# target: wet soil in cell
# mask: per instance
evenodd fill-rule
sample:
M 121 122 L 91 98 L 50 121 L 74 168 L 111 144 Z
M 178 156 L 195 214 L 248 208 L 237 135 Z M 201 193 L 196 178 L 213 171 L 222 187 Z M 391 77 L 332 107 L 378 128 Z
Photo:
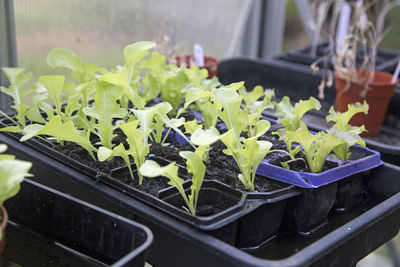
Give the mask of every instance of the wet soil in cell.
M 123 183 L 138 189 L 142 191 L 150 194 L 154 196 L 157 196 L 158 192 L 163 189 L 169 187 L 168 183 L 169 179 L 162 177 L 148 178 L 144 178 L 141 185 L 139 185 L 139 179 L 137 175 L 137 173 L 135 173 L 134 178 L 136 179 L 132 179 L 128 171 L 123 171 L 125 172 L 112 172 L 111 177 L 120 181 Z

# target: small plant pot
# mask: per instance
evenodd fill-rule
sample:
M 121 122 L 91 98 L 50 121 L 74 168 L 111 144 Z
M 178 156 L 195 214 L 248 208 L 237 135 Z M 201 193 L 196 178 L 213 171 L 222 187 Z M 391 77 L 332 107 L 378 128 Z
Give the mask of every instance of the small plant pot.
M 235 216 L 235 213 L 242 216 L 243 214 L 237 208 L 239 203 L 244 200 L 240 191 L 234 190 L 216 181 L 212 181 L 204 180 L 202 187 L 199 193 L 196 214 L 196 216 L 191 215 L 188 211 L 184 200 L 175 187 L 170 187 L 159 192 L 158 198 L 174 207 L 175 209 L 171 211 L 175 216 L 186 221 L 190 221 L 197 226 L 206 230 L 209 228 L 207 232 L 223 241 L 233 245 L 236 239 L 237 225 L 237 218 L 241 216 Z M 184 184 L 185 192 L 189 194 L 190 190 L 191 181 L 186 181 Z M 205 226 L 211 222 L 213 222 L 213 227 L 207 227 Z M 236 217 L 236 220 L 231 219 Z
M 8 221 L 8 215 L 7 211 L 4 206 L 0 206 L 0 226 L 1 230 L 0 248 L 0 255 L 1 257 L 5 244 L 5 238 L 6 228 Z
M 337 187 L 337 181 L 332 183 L 315 189 L 301 189 L 301 194 L 293 199 L 290 199 L 287 206 L 282 224 L 282 230 L 285 232 L 296 232 L 302 235 L 309 235 L 320 228 L 326 223 L 330 212 L 336 201 Z
M 255 250 L 276 236 L 279 232 L 286 205 L 288 200 L 300 194 L 300 191 L 294 186 L 288 186 L 277 190 L 269 192 L 253 192 L 247 193 L 246 202 L 246 209 L 251 210 L 251 211 L 239 220 L 237 237 L 236 242 L 237 247 L 247 250 Z
M 338 186 L 335 207 L 335 211 L 339 213 L 347 212 L 355 208 L 362 208 L 367 200 L 369 199 L 369 191 L 371 184 L 371 180 L 368 175 L 359 174 L 355 174 L 345 179 L 338 181 Z
M 360 96 L 360 94 L 364 89 L 364 85 L 359 83 L 351 83 L 349 89 L 347 89 L 348 81 L 340 77 L 335 72 L 336 100 L 336 109 L 340 112 L 346 112 L 348 104 L 352 104 L 358 102 L 363 103 L 364 99 L 369 105 L 369 110 L 368 114 L 357 114 L 350 120 L 350 124 L 357 126 L 365 125 L 367 131 L 360 135 L 364 137 L 369 137 L 377 135 L 384 119 L 391 98 L 394 93 L 394 90 L 398 80 L 393 84 L 391 82 L 393 75 L 388 73 L 375 71 L 374 80 L 368 84 L 369 90 L 365 99 Z
M 204 68 L 206 68 L 208 72 L 208 78 L 212 78 L 213 77 L 217 74 L 219 61 L 218 59 L 210 56 L 204 56 L 204 61 L 205 65 Z M 192 55 L 178 55 L 176 56 L 175 57 L 176 64 L 179 68 L 180 65 L 184 64 L 185 67 L 190 67 L 194 62 L 194 56 Z

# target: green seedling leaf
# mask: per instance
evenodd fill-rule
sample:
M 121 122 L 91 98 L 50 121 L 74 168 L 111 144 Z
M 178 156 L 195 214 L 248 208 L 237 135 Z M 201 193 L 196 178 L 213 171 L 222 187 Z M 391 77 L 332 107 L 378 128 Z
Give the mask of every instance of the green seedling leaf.
M 63 48 L 57 48 L 50 51 L 47 56 L 47 62 L 49 66 L 54 68 L 57 67 L 64 67 L 69 69 L 73 71 L 78 71 L 82 70 L 82 63 L 80 57 L 73 53 L 71 50 Z
M 189 87 L 189 80 L 184 71 L 180 69 L 176 74 L 172 74 L 167 78 L 166 79 L 164 83 L 161 83 L 161 98 L 165 101 L 170 103 L 172 107 L 172 112 L 174 112 L 180 104 L 181 104 L 184 97 L 185 96 L 183 92 L 188 85 Z
M 131 78 L 127 69 L 125 68 L 121 68 L 121 69 L 114 72 L 110 72 L 103 75 L 99 77 L 99 80 L 118 86 L 121 86 L 124 90 L 124 95 L 138 108 L 142 108 L 144 107 L 146 103 L 144 99 L 143 98 L 139 96 L 138 92 L 136 91 L 130 86 L 131 82 Z
M 145 160 L 145 158 L 149 152 L 149 145 L 147 141 L 148 131 L 141 131 L 138 127 L 140 121 L 136 120 L 119 125 L 119 128 L 123 131 L 127 138 L 127 141 L 129 145 L 129 150 L 126 151 L 123 147 L 117 149 L 114 153 L 119 153 L 118 155 L 124 159 L 130 171 L 132 177 L 133 179 L 133 175 L 130 166 L 129 159 L 127 155 L 131 155 L 133 158 L 137 169 L 140 169 Z M 143 178 L 141 174 L 142 173 L 138 173 L 139 177 L 139 183 L 141 186 Z
M 335 123 L 334 127 L 338 128 L 338 130 L 343 131 L 347 131 L 354 128 L 354 126 L 349 125 L 349 122 L 352 117 L 357 114 L 360 113 L 368 114 L 369 106 L 364 99 L 364 103 L 362 105 L 358 102 L 354 104 L 350 104 L 348 105 L 348 109 L 346 112 L 340 113 L 342 112 L 337 112 L 335 111 L 333 106 L 330 108 L 328 116 L 326 118 L 327 122 L 331 121 Z
M 183 68 L 183 70 L 188 78 L 190 82 L 193 86 L 201 86 L 203 83 L 206 78 L 207 80 L 208 74 L 208 73 L 207 69 L 202 68 L 202 69 L 195 65 L 194 65 L 189 68 Z
M 239 94 L 242 98 L 246 105 L 250 105 L 257 101 L 259 99 L 264 95 L 264 90 L 262 86 L 256 86 L 252 91 L 248 92 L 247 92 L 245 88 L 239 90 Z
M 345 132 L 344 131 L 340 131 L 335 127 L 333 127 L 327 131 L 329 133 L 335 135 L 340 139 L 346 141 L 343 144 L 335 148 L 333 151 L 337 157 L 343 160 L 349 160 L 351 153 L 349 152 L 349 148 L 354 145 L 357 144 L 362 146 L 365 147 L 366 145 L 365 141 L 360 137 L 360 134 L 365 131 L 364 125 L 360 127 L 355 127 Z
M 16 117 L 22 129 L 25 125 L 25 114 L 27 110 L 27 106 L 24 100 L 26 96 L 30 94 L 32 90 L 23 88 L 24 86 L 32 77 L 32 73 L 24 73 L 25 69 L 21 68 L 2 68 L 2 70 L 7 77 L 11 85 L 8 88 L 1 86 L 0 89 L 2 92 L 12 97 L 13 101 L 13 107 L 16 111 Z
M 215 98 L 211 90 L 214 88 L 210 87 L 211 88 L 204 87 L 200 88 L 194 87 L 190 87 L 186 93 L 185 98 L 185 104 L 182 110 L 186 110 L 191 104 L 195 103 L 196 108 L 202 113 L 205 128 L 209 128 L 216 125 L 218 117 L 218 111 L 217 106 L 214 102 L 215 102 Z M 179 116 L 181 111 L 179 109 L 178 116 Z
M 72 76 L 76 79 L 81 83 L 82 83 L 94 80 L 95 75 L 98 71 L 103 72 L 104 70 L 95 65 L 82 63 L 81 58 L 74 53 L 70 50 L 65 48 L 58 48 L 50 51 L 47 56 L 47 62 L 49 66 L 54 68 L 57 67 L 63 67 L 72 70 Z
M 201 146 L 209 146 L 213 143 L 220 139 L 221 136 L 216 128 L 212 126 L 208 129 L 204 130 L 202 128 L 198 128 L 191 136 L 191 142 L 196 145 Z
M 322 169 L 328 155 L 337 147 L 341 145 L 345 144 L 345 141 L 339 138 L 334 134 L 327 132 L 320 132 L 314 135 L 309 132 L 307 126 L 301 121 L 301 126 L 295 131 L 286 130 L 286 138 L 289 139 L 289 142 L 295 142 L 299 143 L 306 156 L 307 162 L 311 172 L 315 173 L 319 173 Z
M 43 135 L 47 135 L 56 138 L 57 140 L 73 142 L 79 145 L 89 152 L 91 156 L 95 159 L 93 152 L 98 150 L 94 147 L 93 147 L 90 141 L 90 133 L 91 132 L 87 131 L 85 136 L 80 135 L 73 122 L 68 120 L 66 123 L 63 123 L 61 118 L 58 114 L 49 120 L 46 125 L 34 124 L 29 125 L 24 128 L 24 136 L 19 140 L 22 142 L 30 139 L 35 136 Z
M 213 94 L 218 102 L 220 108 L 218 108 L 218 115 L 226 125 L 229 130 L 233 128 L 233 133 L 236 139 L 238 140 L 241 133 L 246 126 L 244 122 L 240 120 L 240 114 L 241 110 L 240 107 L 242 100 L 239 96 L 236 91 L 225 87 L 217 89 L 213 89 Z
M 313 109 L 320 110 L 321 106 L 319 101 L 313 97 L 311 97 L 307 100 L 301 100 L 293 107 L 290 101 L 289 97 L 284 96 L 282 101 L 276 104 L 276 110 L 275 114 L 279 116 L 285 116 L 277 120 L 288 130 L 295 131 L 299 126 L 301 119 L 306 112 Z
M 206 170 L 206 167 L 202 160 L 203 155 L 205 147 L 199 147 L 197 152 L 186 151 L 182 151 L 178 154 L 183 158 L 186 159 L 186 163 L 188 172 L 192 174 L 192 179 L 191 192 L 188 198 L 190 204 L 189 209 L 194 216 L 197 208 L 198 197 L 204 178 Z
M 198 129 L 202 127 L 202 124 L 198 124 L 197 120 L 190 120 L 192 121 L 188 121 L 184 123 L 185 133 L 185 134 L 189 134 L 191 135 Z
M 123 92 L 123 88 L 103 82 L 96 83 L 96 94 L 94 97 L 94 102 L 92 107 L 85 107 L 81 110 L 88 116 L 94 118 L 98 121 L 97 122 L 94 127 L 95 127 L 97 133 L 101 139 L 101 144 L 106 147 L 110 149 L 113 147 L 111 142 L 114 136 L 113 130 L 117 127 L 113 125 L 113 119 L 117 119 L 124 118 L 127 114 L 127 110 L 120 107 L 117 101 L 121 97 Z
M 20 188 L 20 184 L 27 175 L 32 165 L 32 163 L 24 161 L 13 159 L 2 159 L 0 162 L 0 192 L 2 192 L 0 195 L 0 200 L 1 206 L 4 201 L 16 195 Z
M 162 102 L 152 107 L 147 107 L 143 109 L 139 110 L 131 110 L 134 114 L 136 118 L 140 121 L 140 126 L 139 130 L 143 133 L 147 133 L 147 137 L 151 133 L 155 134 L 156 139 L 157 143 L 161 141 L 161 135 L 164 128 L 164 121 L 169 121 L 167 114 L 172 108 L 170 104 L 166 102 Z
M 183 187 L 184 180 L 178 176 L 178 166 L 175 165 L 175 161 L 166 166 L 162 167 L 156 162 L 151 160 L 146 160 L 139 170 L 142 175 L 146 177 L 151 178 L 163 176 L 169 179 L 168 184 L 175 187 L 181 195 L 190 211 L 193 214 L 195 214 L 195 210 L 193 210 L 188 198 Z
M 112 158 L 113 154 L 113 150 L 109 149 L 105 147 L 101 147 L 98 149 L 97 156 L 100 162 L 101 161 L 105 161 L 109 159 L 110 158 Z
M 57 75 L 58 76 L 42 76 L 39 78 L 39 82 L 44 86 L 48 94 L 50 99 L 55 105 L 57 114 L 60 115 L 64 122 L 65 118 L 64 115 L 61 111 L 62 102 L 61 98 L 61 94 L 64 84 L 65 77 Z
M 29 176 L 29 171 L 32 165 L 32 163 L 15 159 L 15 156 L 6 154 L 1 154 L 0 157 L 0 205 L 3 205 L 4 201 L 16 195 L 20 189 L 20 185 L 25 177 Z M 5 144 L 0 144 L 0 154 L 6 151 L 7 147 Z M 0 228 L 0 241 L 3 234 Z
M 147 102 L 153 99 L 159 95 L 161 90 L 160 85 L 160 84 L 152 73 L 149 73 L 141 80 L 142 84 L 141 88 L 144 89 L 138 94 L 145 100 L 143 101 Z
M 126 65 L 130 66 L 135 65 L 141 61 L 139 60 L 141 60 L 148 55 L 148 51 L 153 48 L 157 45 L 153 42 L 145 41 L 140 41 L 142 42 L 137 42 L 129 45 L 124 48 L 123 50 L 123 54 L 125 61 Z
M 299 146 L 295 146 L 295 147 L 292 146 L 293 140 L 288 138 L 286 138 L 286 132 L 283 128 L 279 129 L 276 132 L 272 132 L 272 134 L 278 135 L 280 140 L 284 142 L 291 157 L 292 158 L 294 158 L 300 150 L 301 150 Z M 288 165 L 283 166 L 286 168 L 286 166 L 290 166 Z
M 328 116 L 326 118 L 327 122 L 331 121 L 335 123 L 332 128 L 327 132 L 329 132 L 335 135 L 339 138 L 346 141 L 346 143 L 334 149 L 334 152 L 337 157 L 343 160 L 349 160 L 351 154 L 348 149 L 355 144 L 358 144 L 365 147 L 365 143 L 359 135 L 365 131 L 366 131 L 364 126 L 359 127 L 350 125 L 349 122 L 352 117 L 357 114 L 360 113 L 368 114 L 369 107 L 365 100 L 361 106 L 361 103 L 349 104 L 348 109 L 345 113 L 336 112 L 333 107 L 330 108 Z
M 228 88 L 232 90 L 237 91 L 243 87 L 244 85 L 244 81 L 240 81 L 242 82 L 232 83 L 229 85 L 224 88 Z

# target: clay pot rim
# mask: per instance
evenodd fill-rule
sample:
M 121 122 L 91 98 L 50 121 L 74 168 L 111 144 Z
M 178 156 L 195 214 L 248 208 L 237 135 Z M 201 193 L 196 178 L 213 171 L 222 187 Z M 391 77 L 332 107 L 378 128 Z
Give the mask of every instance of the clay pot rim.
M 5 230 L 8 220 L 8 215 L 7 211 L 3 205 L 1 205 L 0 208 L 0 212 L 3 218 L 2 219 L 1 224 L 0 226 L 2 230 Z
M 378 87 L 384 87 L 393 85 L 391 82 L 391 80 L 393 76 L 393 74 L 386 72 L 375 70 L 374 73 L 374 80 L 370 83 L 368 83 L 369 86 Z M 379 82 L 375 81 L 377 75 L 383 77 L 381 76 L 385 77 L 386 76 L 388 78 L 388 82 Z M 335 71 L 334 74 L 335 75 L 335 79 L 339 79 L 347 81 L 346 80 L 346 79 L 342 77 Z M 351 84 L 355 84 L 360 86 L 364 86 L 364 83 L 359 82 L 351 81 Z M 395 85 L 399 83 L 399 78 L 397 78 L 394 84 L 396 84 Z M 357 72 L 361 71 L 359 70 L 361 69 L 357 69 Z
M 219 60 L 216 57 L 210 56 L 205 55 L 204 57 L 205 61 L 208 61 L 208 63 L 215 63 L 215 65 L 218 65 L 219 64 Z M 192 54 L 188 54 L 178 55 L 180 54 L 173 56 L 176 58 L 182 58 L 187 59 L 185 58 L 194 59 L 194 55 Z

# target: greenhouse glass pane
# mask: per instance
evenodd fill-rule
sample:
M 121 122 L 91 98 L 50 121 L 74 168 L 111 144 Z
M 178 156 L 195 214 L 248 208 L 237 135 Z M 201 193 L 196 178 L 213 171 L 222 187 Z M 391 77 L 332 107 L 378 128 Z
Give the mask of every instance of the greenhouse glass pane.
M 145 1 L 105 0 L 91 0 L 87 1 L 79 0 L 19 0 L 14 2 L 17 49 L 19 66 L 25 67 L 33 72 L 35 76 L 43 74 L 50 74 L 61 71 L 47 67 L 45 58 L 48 51 L 53 48 L 64 47 L 72 50 L 83 58 L 84 62 L 97 64 L 109 68 L 122 62 L 122 49 L 128 44 L 142 40 L 158 40 L 161 35 L 166 35 L 171 39 L 169 48 L 164 51 L 171 51 L 172 46 L 180 53 L 191 53 L 194 42 L 202 45 L 206 54 L 218 57 L 224 57 L 230 42 L 240 8 L 242 0 L 175 0 L 163 1 L 149 0 Z

